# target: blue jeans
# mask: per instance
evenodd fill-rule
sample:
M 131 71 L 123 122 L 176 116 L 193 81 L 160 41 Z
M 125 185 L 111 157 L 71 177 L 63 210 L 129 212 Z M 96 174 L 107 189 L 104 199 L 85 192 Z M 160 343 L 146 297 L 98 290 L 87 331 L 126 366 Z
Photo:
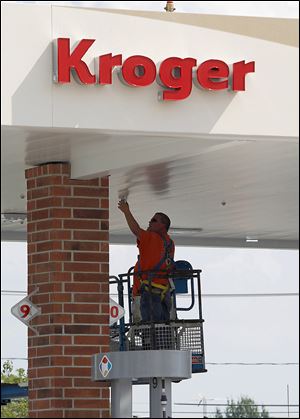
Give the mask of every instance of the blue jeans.
M 144 286 L 142 286 L 141 291 L 141 296 L 140 309 L 141 313 L 142 321 L 151 321 L 155 322 L 164 321 L 170 321 L 171 298 L 169 290 L 165 295 L 163 301 L 160 294 L 152 293 L 146 290 Z

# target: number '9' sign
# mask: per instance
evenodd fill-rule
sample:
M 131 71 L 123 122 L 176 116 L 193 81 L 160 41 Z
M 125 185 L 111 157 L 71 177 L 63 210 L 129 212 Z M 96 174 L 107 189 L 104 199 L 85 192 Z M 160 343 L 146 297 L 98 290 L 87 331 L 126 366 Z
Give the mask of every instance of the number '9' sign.
M 30 306 L 27 304 L 22 304 L 19 308 L 20 314 L 22 318 L 26 318 L 30 313 Z

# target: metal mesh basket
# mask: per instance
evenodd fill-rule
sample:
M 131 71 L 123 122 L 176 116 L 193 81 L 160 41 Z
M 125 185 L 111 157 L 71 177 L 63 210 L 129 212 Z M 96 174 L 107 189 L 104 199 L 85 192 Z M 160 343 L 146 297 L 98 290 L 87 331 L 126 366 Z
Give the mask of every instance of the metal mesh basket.
M 191 350 L 203 354 L 203 340 L 202 323 L 198 321 L 175 321 L 168 324 L 158 324 L 160 323 L 132 325 L 127 335 L 129 350 L 160 350 L 164 349 L 181 350 Z

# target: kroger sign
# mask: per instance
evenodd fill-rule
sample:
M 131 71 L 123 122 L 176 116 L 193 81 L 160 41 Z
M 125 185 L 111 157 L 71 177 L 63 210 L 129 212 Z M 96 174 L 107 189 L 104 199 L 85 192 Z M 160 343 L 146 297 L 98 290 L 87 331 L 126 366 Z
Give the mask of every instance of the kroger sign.
M 247 74 L 255 72 L 255 62 L 238 61 L 232 64 L 231 69 L 224 61 L 216 59 L 210 59 L 198 64 L 195 58 L 186 58 L 172 57 L 164 59 L 157 68 L 156 64 L 148 57 L 140 55 L 134 55 L 127 58 L 123 61 L 122 54 L 112 55 L 111 53 L 99 56 L 95 60 L 95 74 L 92 74 L 88 66 L 83 59 L 84 55 L 95 41 L 95 39 L 83 39 L 77 43 L 71 53 L 70 44 L 70 38 L 59 38 L 54 41 L 54 81 L 59 84 L 71 82 L 70 72 L 74 75 L 75 80 L 82 84 L 91 85 L 112 85 L 112 71 L 117 67 L 120 80 L 128 86 L 139 87 L 149 86 L 156 81 L 163 89 L 158 95 L 160 100 L 167 101 L 187 99 L 191 92 L 193 83 L 203 89 L 217 91 L 222 90 L 245 91 L 245 79 Z

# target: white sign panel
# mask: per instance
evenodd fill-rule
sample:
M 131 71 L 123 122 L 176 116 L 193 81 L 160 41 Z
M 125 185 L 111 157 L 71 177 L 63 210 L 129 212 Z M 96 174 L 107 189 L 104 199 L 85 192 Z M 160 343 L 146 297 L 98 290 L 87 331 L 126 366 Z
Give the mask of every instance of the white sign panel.
M 11 313 L 17 318 L 21 321 L 28 326 L 28 323 L 35 317 L 39 314 L 41 313 L 41 308 L 38 307 L 31 302 L 28 297 L 26 297 L 23 299 L 11 308 Z
M 110 326 L 116 322 L 121 318 L 124 316 L 125 312 L 124 308 L 118 304 L 113 300 L 110 297 L 110 317 L 109 324 Z

